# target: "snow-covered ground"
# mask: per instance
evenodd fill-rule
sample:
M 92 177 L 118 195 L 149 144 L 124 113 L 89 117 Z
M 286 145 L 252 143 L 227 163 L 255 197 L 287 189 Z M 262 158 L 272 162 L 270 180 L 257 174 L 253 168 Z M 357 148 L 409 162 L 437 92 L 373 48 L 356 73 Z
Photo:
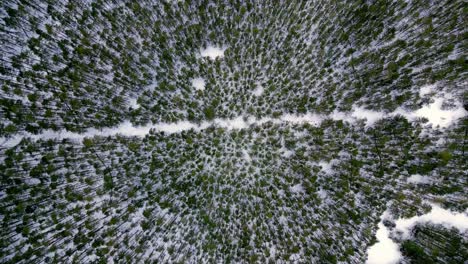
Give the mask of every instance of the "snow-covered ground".
M 192 86 L 197 90 L 204 90 L 206 84 L 204 79 L 199 77 L 200 78 L 195 78 L 191 80 Z
M 302 184 L 297 184 L 295 185 L 290 187 L 290 191 L 294 193 L 300 193 L 304 192 L 304 186 L 303 188 Z
M 387 210 L 382 216 L 380 221 L 378 225 L 378 229 L 376 235 L 377 243 L 372 246 L 368 250 L 368 256 L 365 264 L 393 264 L 398 262 L 402 256 L 399 250 L 399 246 L 393 240 L 389 238 L 390 232 L 387 227 L 382 222 L 391 215 Z
M 468 230 L 468 209 L 463 213 L 454 212 L 445 209 L 436 204 L 431 203 L 432 209 L 429 213 L 420 216 L 416 216 L 406 219 L 399 219 L 395 221 L 396 225 L 395 230 L 397 233 L 401 233 L 401 237 L 405 239 L 410 238 L 410 231 L 418 224 L 429 223 L 442 225 L 447 228 L 457 228 L 462 234 Z
M 261 85 L 257 83 L 256 88 L 252 91 L 253 95 L 257 96 L 257 97 L 262 95 L 264 91 L 263 85 L 262 87 Z
M 457 102 L 454 108 L 450 109 L 445 109 L 442 107 L 444 98 L 435 98 L 433 102 L 427 105 L 425 105 L 421 108 L 413 112 L 401 109 L 401 108 L 397 109 L 393 114 L 399 114 L 405 117 L 409 120 L 414 120 L 420 118 L 424 118 L 428 119 L 430 124 L 434 126 L 447 127 L 454 122 L 454 121 L 467 115 L 467 111 L 463 107 L 461 103 Z
M 351 115 L 353 118 L 360 119 L 366 119 L 367 126 L 371 126 L 377 121 L 384 118 L 385 116 L 386 115 L 381 112 L 379 112 L 366 109 L 362 107 L 354 107 Z
M 448 228 L 457 228 L 462 234 L 468 230 L 468 209 L 463 213 L 453 212 L 440 207 L 439 205 L 431 203 L 432 210 L 426 214 L 405 219 L 400 218 L 395 221 L 396 227 L 391 231 L 385 226 L 383 224 L 383 220 L 392 218 L 391 214 L 387 211 L 385 211 L 381 218 L 376 235 L 378 241 L 368 249 L 367 264 L 394 264 L 398 263 L 402 256 L 397 243 L 394 242 L 389 236 L 393 234 L 403 239 L 409 239 L 411 231 L 417 224 L 429 223 L 442 225 Z
M 414 174 L 407 178 L 407 182 L 409 183 L 420 184 L 426 184 L 431 182 L 431 178 L 430 177 L 417 174 Z
M 86 137 L 101 136 L 110 136 L 119 134 L 126 136 L 136 136 L 143 137 L 148 134 L 151 129 L 168 133 L 176 133 L 192 129 L 198 131 L 214 126 L 230 129 L 244 129 L 254 125 L 260 125 L 268 122 L 272 122 L 276 124 L 283 123 L 291 123 L 295 124 L 306 123 L 317 126 L 325 119 L 342 120 L 351 123 L 361 119 L 366 120 L 366 125 L 371 126 L 380 119 L 393 116 L 398 114 L 402 115 L 411 121 L 422 117 L 427 118 L 432 126 L 447 127 L 460 118 L 464 117 L 468 114 L 459 101 L 455 103 L 455 108 L 449 109 L 443 109 L 442 104 L 443 100 L 451 97 L 449 96 L 435 98 L 434 102 L 419 109 L 412 112 L 400 109 L 388 114 L 383 113 L 366 109 L 362 107 L 353 107 L 352 112 L 334 112 L 329 115 L 323 115 L 316 113 L 308 113 L 300 115 L 285 114 L 277 118 L 266 117 L 259 119 L 252 116 L 241 116 L 231 119 L 223 119 L 219 118 L 212 121 L 205 121 L 200 124 L 194 123 L 187 121 L 180 121 L 173 123 L 167 123 L 151 124 L 144 126 L 133 126 L 128 120 L 117 127 L 101 129 L 101 130 L 92 128 L 81 134 L 67 131 L 55 131 L 47 130 L 37 135 L 25 132 L 13 136 L 9 138 L 0 138 L 0 146 L 9 147 L 13 146 L 19 143 L 23 137 L 28 137 L 34 140 L 41 139 L 74 139 L 81 140 Z M 206 82 L 201 78 L 192 79 L 192 85 L 198 90 L 203 90 Z M 421 93 L 425 95 L 428 89 L 423 88 Z
M 334 160 L 333 160 L 329 162 L 324 161 L 320 161 L 318 165 L 321 166 L 321 170 L 326 173 L 329 174 L 333 173 L 333 169 L 332 168 Z
M 214 60 L 215 59 L 218 57 L 222 58 L 223 56 L 224 58 L 224 52 L 226 49 L 225 47 L 209 46 L 207 48 L 200 50 L 200 53 L 202 57 L 208 57 Z
M 133 98 L 135 99 L 131 99 L 129 102 L 130 107 L 134 109 L 137 109 L 141 107 L 138 103 L 137 98 Z
M 412 121 L 422 118 L 426 118 L 430 124 L 434 127 L 438 126 L 443 128 L 449 126 L 457 120 L 467 115 L 468 113 L 464 108 L 461 102 L 455 100 L 454 105 L 450 108 L 445 108 L 443 105 L 444 101 L 449 100 L 453 100 L 453 95 L 449 94 L 442 94 L 431 97 L 432 101 L 431 103 L 423 105 L 421 108 L 414 111 L 410 111 L 401 107 L 390 113 L 386 113 L 367 109 L 363 107 L 353 107 L 351 113 L 335 112 L 332 113 L 331 118 L 335 120 L 341 120 L 351 122 L 355 121 L 357 119 L 366 119 L 366 126 L 372 126 L 377 121 L 381 119 L 398 115 L 403 116 L 409 120 Z M 420 89 L 419 95 L 423 97 L 434 92 L 434 86 L 425 86 Z

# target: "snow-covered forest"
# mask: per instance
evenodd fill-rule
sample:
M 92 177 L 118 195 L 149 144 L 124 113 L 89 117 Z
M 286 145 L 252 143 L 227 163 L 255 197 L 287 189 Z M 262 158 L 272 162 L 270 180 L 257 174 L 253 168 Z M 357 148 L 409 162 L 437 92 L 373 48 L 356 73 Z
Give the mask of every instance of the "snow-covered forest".
M 69 1 L 45 0 L 7 0 L 0 3 L 0 263 L 366 263 L 371 264 L 424 263 L 464 263 L 468 258 L 468 153 L 467 4 L 461 0 L 374 0 L 250 1 L 89 0 Z

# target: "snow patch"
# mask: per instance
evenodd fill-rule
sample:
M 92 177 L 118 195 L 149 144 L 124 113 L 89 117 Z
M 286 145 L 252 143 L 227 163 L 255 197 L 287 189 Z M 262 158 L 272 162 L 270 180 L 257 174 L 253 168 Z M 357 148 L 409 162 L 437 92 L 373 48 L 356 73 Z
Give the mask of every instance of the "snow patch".
M 241 116 L 233 119 L 216 119 L 214 120 L 214 124 L 228 129 L 243 129 L 247 128 L 252 124 Z M 212 125 L 208 123 L 207 125 L 209 126 Z
M 378 225 L 378 229 L 376 233 L 377 243 L 368 248 L 368 255 L 366 260 L 366 264 L 393 264 L 398 263 L 402 256 L 399 250 L 399 245 L 389 238 L 390 233 L 386 226 L 383 224 L 383 220 L 390 216 L 389 212 L 387 210 L 382 216 L 380 221 Z
M 36 178 L 29 178 L 25 180 L 25 182 L 26 184 L 31 186 L 40 184 L 41 182 L 41 180 Z
M 468 113 L 464 108 L 462 104 L 458 100 L 455 104 L 455 106 L 450 109 L 443 109 L 443 104 L 444 100 L 448 99 L 452 99 L 455 97 L 451 94 L 443 94 L 432 98 L 433 102 L 425 105 L 421 108 L 415 111 L 407 111 L 401 108 L 401 107 L 397 109 L 392 113 L 393 115 L 398 114 L 405 116 L 409 120 L 414 120 L 420 118 L 424 118 L 428 119 L 430 124 L 433 126 L 447 127 L 457 120 L 467 115 Z M 428 85 L 421 87 L 419 93 L 420 97 L 423 97 L 427 95 L 435 92 L 436 85 L 434 84 L 432 85 Z
M 456 107 L 453 109 L 442 109 L 444 98 L 435 98 L 433 103 L 426 105 L 419 109 L 413 112 L 409 112 L 400 108 L 395 111 L 394 114 L 399 114 L 405 117 L 410 120 L 414 120 L 420 118 L 424 118 L 428 119 L 429 123 L 434 126 L 447 127 L 457 120 L 467 115 L 467 112 L 460 103 L 456 103 Z
M 281 156 L 287 158 L 291 157 L 294 153 L 294 151 L 288 150 L 285 148 L 281 150 L 283 151 L 282 152 Z
M 144 128 L 141 129 L 142 132 L 148 130 L 152 128 L 156 130 L 157 131 L 159 131 L 171 134 L 174 133 L 178 133 L 192 129 L 196 129 L 197 127 L 195 124 L 188 121 L 178 121 L 180 122 L 172 123 L 162 123 L 152 126 Z M 148 133 L 142 133 L 141 136 L 144 136 Z
M 194 80 L 193 78 L 191 82 L 193 87 L 197 90 L 201 90 L 201 91 L 205 90 L 205 86 L 206 84 L 204 79 L 202 78 L 195 78 Z
M 424 117 L 428 119 L 431 124 L 436 126 L 447 127 L 456 120 L 460 118 L 465 116 L 467 113 L 459 103 L 455 109 L 448 109 L 446 110 L 442 109 L 443 98 L 436 98 L 432 104 L 426 105 L 422 108 L 416 111 L 412 116 L 419 117 Z
M 282 116 L 280 120 L 291 123 L 295 123 L 299 124 L 304 123 L 309 123 L 314 125 L 318 125 L 322 122 L 324 118 L 321 115 L 312 113 L 306 113 L 308 114 L 300 115 L 295 115 L 287 114 Z
M 256 88 L 252 91 L 253 95 L 257 96 L 257 97 L 262 95 L 264 91 L 264 88 L 259 84 L 257 84 Z
M 244 149 L 242 152 L 243 152 L 243 156 L 245 160 L 249 163 L 252 161 L 251 157 L 248 152 L 248 151 Z
M 375 122 L 386 117 L 386 114 L 382 112 L 367 109 L 363 107 L 355 106 L 355 104 L 350 112 L 333 111 L 329 116 L 332 120 L 339 121 L 339 120 L 351 123 L 352 124 L 356 122 L 357 120 L 361 119 L 366 120 L 366 126 L 370 126 L 374 125 Z
M 328 196 L 327 192 L 325 190 L 321 189 L 317 192 L 317 195 L 322 199 L 326 199 Z
M 324 161 L 320 161 L 318 165 L 322 167 L 322 171 L 328 174 L 331 174 L 333 172 L 332 165 L 333 164 L 332 161 L 328 162 Z
M 396 225 L 395 230 L 400 233 L 403 239 L 407 239 L 410 238 L 410 233 L 414 226 L 418 224 L 430 223 L 435 224 L 440 224 L 449 229 L 453 227 L 457 228 L 461 233 L 468 231 L 468 209 L 463 213 L 453 212 L 449 210 L 442 208 L 436 204 L 431 203 L 432 209 L 429 213 L 420 216 L 416 216 L 406 219 L 398 219 L 395 223 Z
M 366 126 L 371 126 L 375 124 L 375 122 L 381 119 L 398 115 L 402 115 L 409 120 L 412 121 L 422 118 L 426 118 L 432 126 L 448 127 L 457 120 L 467 115 L 468 113 L 459 101 L 455 102 L 455 106 L 450 109 L 443 109 L 443 102 L 447 99 L 452 99 L 455 97 L 450 94 L 444 94 L 437 97 L 433 97 L 433 102 L 425 105 L 419 109 L 412 111 L 405 110 L 401 107 L 390 113 L 386 113 L 367 109 L 357 106 L 353 106 L 351 112 L 340 112 L 336 110 L 329 115 L 329 119 L 346 121 L 353 124 L 357 120 L 362 119 L 366 119 Z M 419 94 L 422 98 L 423 97 L 434 92 L 436 85 L 429 85 L 421 87 Z
M 273 244 L 270 248 L 270 251 L 269 251 L 272 258 L 274 259 L 276 255 L 276 248 Z
M 137 100 L 137 98 L 132 98 L 134 99 L 130 99 L 129 104 L 132 109 L 137 109 L 141 107 L 138 103 Z
M 424 96 L 433 92 L 434 92 L 434 87 L 435 89 L 436 85 L 427 85 L 422 87 L 421 86 L 419 93 L 420 97 L 424 97 Z
M 442 208 L 436 204 L 430 203 L 432 208 L 430 212 L 426 214 L 405 219 L 401 218 L 395 221 L 395 229 L 391 232 L 384 226 L 383 221 L 384 220 L 392 217 L 388 210 L 384 212 L 381 218 L 376 235 L 378 242 L 369 248 L 366 264 L 394 264 L 398 263 L 402 256 L 399 250 L 399 246 L 390 239 L 390 233 L 395 233 L 403 240 L 410 238 L 411 230 L 418 224 L 430 223 L 435 224 L 440 224 L 447 228 L 457 228 L 462 233 L 468 232 L 468 209 L 463 213 L 454 212 Z
M 223 47 L 209 46 L 208 47 L 200 51 L 202 57 L 208 57 L 214 60 L 215 59 L 218 57 L 222 58 L 223 56 L 224 58 L 224 51 L 227 49 Z
M 18 145 L 23 139 L 25 137 L 20 134 L 15 134 L 15 135 L 5 138 L 0 138 L 0 146 L 6 148 L 10 148 Z M 0 157 L 0 162 L 3 162 L 4 157 L 2 157 L 1 159 Z
M 431 182 L 431 178 L 427 176 L 423 176 L 418 174 L 414 174 L 407 178 L 407 182 L 409 183 L 420 184 L 427 184 Z
M 281 224 L 286 226 L 288 222 L 287 218 L 283 215 L 282 215 L 278 218 L 278 222 Z
M 289 188 L 292 193 L 303 193 L 304 191 L 304 189 L 302 185 L 301 184 L 297 184 L 293 186 L 292 186 Z
M 335 121 L 340 121 L 338 120 L 346 121 L 351 123 L 354 122 L 353 118 L 349 115 L 350 114 L 346 112 L 342 112 L 340 111 L 334 110 L 329 116 L 329 118 Z
M 385 114 L 382 112 L 375 111 L 366 109 L 362 107 L 353 107 L 353 111 L 351 115 L 353 117 L 357 119 L 364 119 L 366 120 L 366 124 L 367 126 L 371 126 L 377 121 L 384 118 Z

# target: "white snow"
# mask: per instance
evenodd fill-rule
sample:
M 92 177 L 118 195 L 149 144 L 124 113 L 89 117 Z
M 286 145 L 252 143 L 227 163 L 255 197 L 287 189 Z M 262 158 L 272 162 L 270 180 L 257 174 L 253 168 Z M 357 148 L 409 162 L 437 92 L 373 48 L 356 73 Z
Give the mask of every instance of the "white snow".
M 410 120 L 414 120 L 423 117 L 427 118 L 433 126 L 447 127 L 458 119 L 463 117 L 468 114 L 459 101 L 455 103 L 455 108 L 449 109 L 441 109 L 444 98 L 445 99 L 454 97 L 450 95 L 445 95 L 442 97 L 435 98 L 433 103 L 424 106 L 416 111 L 410 112 L 400 108 L 391 113 L 387 114 L 380 112 L 366 109 L 362 107 L 353 107 L 351 112 L 341 112 L 335 111 L 329 115 L 324 115 L 316 113 L 308 113 L 299 115 L 289 114 L 282 115 L 278 118 L 265 117 L 258 119 L 253 116 L 241 116 L 231 119 L 216 119 L 212 121 L 206 121 L 199 124 L 186 121 L 180 121 L 173 123 L 166 123 L 150 124 L 145 126 L 135 127 L 128 120 L 118 126 L 99 130 L 92 128 L 81 134 L 64 130 L 60 131 L 45 130 L 41 134 L 35 135 L 27 132 L 23 132 L 11 136 L 7 138 L 0 138 L 0 146 L 5 147 L 12 147 L 18 144 L 23 138 L 28 137 L 34 140 L 43 139 L 43 140 L 52 139 L 72 139 L 81 140 L 86 137 L 119 135 L 130 136 L 136 136 L 143 137 L 148 134 L 151 129 L 168 133 L 176 133 L 192 129 L 199 131 L 207 128 L 211 126 L 216 126 L 228 129 L 244 129 L 254 125 L 260 125 L 269 122 L 273 122 L 274 124 L 287 123 L 299 124 L 306 123 L 316 126 L 320 125 L 322 121 L 328 118 L 350 122 L 352 124 L 358 119 L 366 119 L 366 126 L 371 126 L 379 119 L 399 114 L 404 116 Z M 202 78 L 196 78 L 192 80 L 192 84 L 196 90 L 201 90 L 205 89 L 205 80 Z M 434 88 L 426 87 L 421 88 L 421 93 L 425 94 Z M 331 169 L 327 166 L 322 166 L 324 171 L 329 173 Z M 139 107 L 135 100 L 132 105 Z
M 302 185 L 301 184 L 297 184 L 295 185 L 290 187 L 290 191 L 294 193 L 300 193 L 304 192 L 304 189 Z
M 248 152 L 248 151 L 244 149 L 243 151 L 242 149 L 244 159 L 249 163 L 252 161 L 251 157 Z
M 320 189 L 317 193 L 320 198 L 322 199 L 326 199 L 328 196 L 327 192 L 325 191 L 326 190 Z
M 12 136 L 7 138 L 0 138 L 0 146 L 6 148 L 10 148 L 15 146 L 19 144 L 24 137 L 25 136 L 23 136 L 19 134 L 16 134 Z M 3 162 L 2 158 L 1 160 L 0 158 L 0 162 Z
M 462 105 L 458 102 L 455 109 L 442 109 L 443 98 L 436 98 L 432 104 L 426 105 L 412 113 L 409 113 L 405 116 L 410 120 L 423 117 L 428 119 L 430 123 L 434 126 L 447 127 L 455 121 L 460 118 L 464 117 L 468 113 L 464 109 Z
M 444 138 L 440 138 L 436 141 L 436 145 L 439 147 L 440 147 L 444 146 L 446 144 L 446 140 Z
M 253 120 L 251 119 L 247 119 L 241 116 L 240 116 L 233 119 L 216 119 L 212 122 L 216 125 L 229 129 L 243 129 L 247 128 L 252 124 L 249 122 Z M 205 123 L 207 128 L 213 124 L 211 123 Z
M 291 157 L 294 153 L 294 151 L 288 150 L 285 148 L 280 150 L 282 151 L 282 155 L 280 156 L 287 158 Z
M 449 99 L 453 99 L 454 97 L 452 94 L 444 93 L 439 94 L 439 95 L 432 97 L 433 102 L 425 105 L 421 108 L 415 111 L 407 111 L 401 107 L 395 110 L 392 114 L 393 115 L 399 114 L 402 115 L 411 121 L 420 118 L 424 118 L 428 119 L 429 123 L 433 126 L 447 127 L 457 120 L 467 115 L 468 113 L 464 108 L 460 101 L 455 101 L 455 106 L 450 109 L 443 109 L 442 107 L 444 100 Z M 420 97 L 423 97 L 427 95 L 435 92 L 436 84 L 432 85 L 428 85 L 421 87 L 419 93 Z
M 283 225 L 287 225 L 288 221 L 286 217 L 283 215 L 282 215 L 278 218 L 278 222 L 282 224 Z
M 276 254 L 276 248 L 273 244 L 270 248 L 270 251 L 269 251 L 272 258 L 275 258 Z
M 291 257 L 289 259 L 290 263 L 298 263 L 301 258 L 301 254 L 300 253 L 296 253 L 289 256 Z
M 468 232 L 468 209 L 463 213 L 454 212 L 441 208 L 438 204 L 430 203 L 432 210 L 428 213 L 420 216 L 416 216 L 406 219 L 401 218 L 395 221 L 395 227 L 391 233 L 383 224 L 383 220 L 392 217 L 388 210 L 382 215 L 376 235 L 378 242 L 369 248 L 366 264 L 397 264 L 402 257 L 398 245 L 390 239 L 390 233 L 398 235 L 400 239 L 410 239 L 411 230 L 418 224 L 430 223 L 435 224 L 440 224 L 447 228 L 457 228 L 462 233 Z
M 333 164 L 332 161 L 328 162 L 324 161 L 320 161 L 319 164 L 322 168 L 321 170 L 326 173 L 329 174 L 333 172 L 332 165 Z
M 467 115 L 467 111 L 463 107 L 460 102 L 457 102 L 454 109 L 442 109 L 444 98 L 435 98 L 433 103 L 426 105 L 419 109 L 413 112 L 407 111 L 401 108 L 395 110 L 394 114 L 399 114 L 405 117 L 409 120 L 414 120 L 420 118 L 424 118 L 428 119 L 429 123 L 433 126 L 447 127 L 457 120 Z
M 138 103 L 137 100 L 137 98 L 132 98 L 134 99 L 130 99 L 129 103 L 130 107 L 134 108 L 132 109 L 137 109 L 141 107 Z
M 202 57 L 208 57 L 214 60 L 215 59 L 218 57 L 222 58 L 223 56 L 224 58 L 224 51 L 227 49 L 223 47 L 209 46 L 206 48 L 201 50 L 200 52 Z
M 191 80 L 192 86 L 197 90 L 201 90 L 201 91 L 205 89 L 205 84 L 206 86 L 205 80 L 203 78 L 197 77 L 199 78 L 195 78 Z
M 395 223 L 396 225 L 395 230 L 405 239 L 410 238 L 410 233 L 413 228 L 416 224 L 429 223 L 436 224 L 440 224 L 447 228 L 456 227 L 462 234 L 468 230 L 468 209 L 463 213 L 454 212 L 441 208 L 438 204 L 431 203 L 432 209 L 429 213 L 420 216 L 416 216 L 406 219 L 398 219 Z
M 351 116 L 357 119 L 364 119 L 366 120 L 366 124 L 367 126 L 371 126 L 377 121 L 384 118 L 385 114 L 382 112 L 375 111 L 366 109 L 362 107 L 353 107 L 353 110 Z
M 407 182 L 409 183 L 420 184 L 426 184 L 431 182 L 431 178 L 427 176 L 423 176 L 418 174 L 414 174 L 407 178 Z
M 447 99 L 452 99 L 455 97 L 450 94 L 441 94 L 432 98 L 433 102 L 425 105 L 414 111 L 410 111 L 406 110 L 401 107 L 390 113 L 386 113 L 382 112 L 365 109 L 364 107 L 353 106 L 351 112 L 344 112 L 334 111 L 328 117 L 334 120 L 341 120 L 353 123 L 359 119 L 366 119 L 366 126 L 371 126 L 375 124 L 375 122 L 381 119 L 397 115 L 401 115 L 411 121 L 412 121 L 422 118 L 426 118 L 432 126 L 448 127 L 457 120 L 467 115 L 468 113 L 460 102 L 456 101 L 454 106 L 450 109 L 442 109 L 443 102 Z M 433 93 L 435 90 L 436 85 L 428 85 L 421 87 L 419 93 L 421 97 Z
M 188 121 L 178 121 L 180 122 L 172 123 L 160 123 L 156 125 L 151 126 L 141 127 L 142 134 L 138 136 L 145 136 L 149 131 L 150 129 L 154 129 L 157 131 L 159 131 L 171 134 L 174 133 L 178 133 L 192 129 L 196 129 L 197 125 Z M 147 133 L 143 132 L 148 131 Z
M 323 120 L 324 119 L 322 115 L 320 115 L 312 113 L 306 113 L 308 114 L 301 115 L 297 115 L 287 114 L 282 116 L 281 119 L 282 121 L 290 123 L 295 123 L 299 124 L 304 123 L 308 123 L 314 125 L 319 125 Z
M 337 121 L 342 120 L 342 121 L 346 121 L 351 123 L 355 121 L 353 119 L 348 112 L 343 112 L 335 110 L 329 116 L 330 119 Z
M 333 111 L 329 116 L 331 119 L 336 121 L 340 120 L 351 123 L 352 124 L 356 122 L 357 120 L 361 119 L 366 120 L 366 126 L 370 126 L 374 125 L 375 122 L 386 117 L 386 114 L 382 112 L 370 110 L 363 107 L 355 106 L 355 104 L 350 112 Z
M 253 95 L 257 96 L 257 97 L 262 95 L 264 91 L 264 89 L 261 85 L 257 83 L 256 88 L 252 91 Z
M 427 85 L 422 87 L 421 86 L 419 93 L 420 97 L 424 97 L 424 96 L 433 92 L 434 92 L 434 87 L 435 89 L 436 85 Z
M 168 133 L 178 133 L 192 129 L 196 131 L 200 131 L 212 126 L 224 128 L 231 130 L 234 129 L 245 129 L 252 125 L 257 124 L 257 125 L 272 121 L 276 123 L 281 123 L 281 119 L 277 120 L 269 118 L 257 119 L 254 117 L 246 117 L 241 116 L 231 119 L 224 119 L 218 118 L 211 121 L 205 121 L 200 124 L 189 122 L 191 121 L 180 121 L 173 123 L 164 123 L 150 124 L 143 126 L 133 126 L 130 121 L 126 121 L 115 127 L 100 129 L 91 128 L 82 133 L 71 132 L 66 130 L 57 131 L 49 130 L 45 130 L 40 134 L 32 134 L 28 132 L 19 133 L 7 138 L 0 138 L 0 146 L 5 147 L 12 147 L 20 143 L 23 138 L 29 138 L 33 140 L 43 140 L 54 139 L 58 140 L 67 139 L 81 141 L 85 138 L 88 138 L 96 136 L 101 136 L 103 137 L 116 135 L 145 137 L 152 129 L 156 131 Z
M 32 185 L 37 185 L 41 183 L 40 179 L 34 178 L 29 178 L 25 180 L 25 182 L 26 184 L 31 186 Z
M 378 229 L 376 235 L 378 242 L 368 248 L 368 255 L 366 260 L 366 264 L 394 264 L 398 262 L 402 256 L 399 250 L 399 246 L 393 240 L 388 237 L 390 233 L 386 226 L 383 224 L 383 220 L 389 216 L 389 212 L 387 210 L 382 216 L 380 221 L 378 225 Z

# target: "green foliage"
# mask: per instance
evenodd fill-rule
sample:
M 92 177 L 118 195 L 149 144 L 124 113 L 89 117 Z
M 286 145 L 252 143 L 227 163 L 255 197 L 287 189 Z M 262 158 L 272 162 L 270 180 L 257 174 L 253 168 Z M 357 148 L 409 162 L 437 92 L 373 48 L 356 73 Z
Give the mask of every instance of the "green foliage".
M 447 165 L 452 158 L 452 154 L 447 150 L 445 150 L 439 153 L 440 165 L 443 166 Z
M 364 246 L 374 234 L 379 215 L 389 200 L 397 207 L 395 215 L 405 217 L 427 212 L 423 201 L 438 194 L 443 205 L 463 210 L 463 159 L 465 127 L 459 121 L 446 128 L 430 128 L 429 124 L 390 114 L 370 127 L 362 121 L 354 121 L 350 114 L 356 106 L 388 113 L 398 110 L 418 110 L 433 94 L 419 97 L 419 87 L 438 81 L 443 92 L 458 101 L 467 65 L 462 50 L 463 28 L 459 1 L 430 2 L 378 1 L 322 1 L 319 6 L 303 1 L 291 1 L 284 5 L 266 5 L 253 1 L 194 1 L 110 2 L 38 4 L 33 1 L 21 1 L 4 7 L 2 49 L 0 116 L 0 137 L 13 144 L 0 143 L 0 164 L 2 233 L 0 258 L 10 263 L 93 261 L 103 263 L 111 257 L 117 262 L 148 262 L 147 256 L 167 262 L 199 262 L 202 257 L 208 262 L 293 262 L 292 258 L 299 257 L 297 262 L 344 263 L 364 258 Z M 83 138 L 81 147 L 74 139 L 28 139 L 28 133 L 39 134 L 46 129 L 82 133 L 88 129 L 115 127 L 126 119 L 137 126 L 155 125 L 189 120 L 195 124 L 216 119 L 235 119 L 241 115 L 274 122 L 259 122 L 245 129 L 210 128 L 179 133 L 152 132 L 145 137 L 116 136 Z M 453 261 L 463 246 L 463 242 L 439 231 L 425 233 L 430 239 L 444 236 L 450 240 L 440 249 L 437 242 L 404 241 L 401 250 L 410 262 Z M 222 59 L 201 58 L 199 49 L 208 45 L 227 47 Z M 418 173 L 435 179 L 429 184 L 412 184 L 405 182 L 406 176 Z M 320 123 L 287 121 L 290 114 L 306 118 L 315 114 L 327 119 Z M 187 81 L 197 77 L 208 79 L 206 91 L 194 91 Z M 257 84 L 266 88 L 260 96 L 251 93 Z M 128 105 L 129 98 L 136 98 L 140 107 L 136 109 Z M 436 143 L 442 137 L 447 142 L 446 151 Z M 15 142 L 14 133 L 26 136 L 22 142 Z M 331 161 L 332 169 L 320 168 L 324 161 Z M 344 113 L 343 120 L 334 120 L 337 113 Z
M 212 107 L 208 107 L 204 109 L 204 114 L 206 118 L 206 119 L 211 120 L 213 120 L 215 117 L 215 112 L 213 108 Z
M 402 244 L 400 249 L 403 255 L 406 256 L 411 259 L 411 263 L 416 263 L 414 264 L 422 263 L 420 264 L 427 263 L 436 263 L 432 258 L 425 253 L 424 249 L 414 242 L 410 240 L 405 240 Z
M 93 139 L 89 138 L 84 138 L 83 140 L 83 144 L 86 148 L 90 148 L 94 146 L 94 142 Z

